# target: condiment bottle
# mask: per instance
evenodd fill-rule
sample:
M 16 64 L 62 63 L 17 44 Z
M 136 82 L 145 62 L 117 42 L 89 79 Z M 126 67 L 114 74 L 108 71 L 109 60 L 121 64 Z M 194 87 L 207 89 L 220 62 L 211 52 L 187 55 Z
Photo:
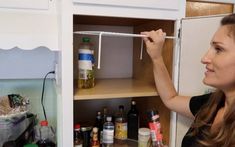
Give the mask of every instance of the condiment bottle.
M 91 143 L 91 147 L 100 147 L 100 144 L 98 138 L 98 128 L 96 127 L 94 127 L 92 131 L 92 138 Z
M 129 139 L 133 139 L 138 140 L 138 136 L 139 122 L 139 115 L 138 111 L 136 107 L 136 103 L 137 102 L 133 101 L 131 103 L 131 108 L 128 113 L 127 116 L 127 123 L 128 127 L 127 127 L 128 129 L 127 134 L 128 132 L 128 137 Z
M 113 146 L 114 140 L 114 126 L 112 122 L 112 118 L 113 117 L 109 116 L 105 119 L 108 121 L 104 123 L 103 130 L 103 135 L 102 140 L 103 138 L 102 142 L 103 140 L 102 144 L 104 145 L 101 145 L 105 147 L 109 147 Z
M 74 127 L 74 147 L 82 147 L 83 145 L 83 141 L 81 131 L 80 124 L 76 124 Z
M 125 106 L 121 105 L 119 106 L 119 110 L 117 114 L 116 113 L 115 122 L 115 139 L 124 140 L 128 139 L 127 138 L 127 122 L 124 111 L 124 107 Z
M 158 111 L 157 111 L 153 109 L 148 111 L 149 125 L 151 136 L 152 146 L 155 147 L 156 147 L 157 141 L 157 135 L 160 134 L 160 130 L 161 126 L 160 124 Z

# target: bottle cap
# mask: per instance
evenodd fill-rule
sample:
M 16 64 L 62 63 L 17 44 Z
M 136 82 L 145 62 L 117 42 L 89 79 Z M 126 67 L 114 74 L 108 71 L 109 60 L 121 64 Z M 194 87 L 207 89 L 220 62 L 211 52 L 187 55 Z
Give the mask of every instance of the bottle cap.
M 107 121 L 111 122 L 112 121 L 112 117 L 108 116 L 106 118 Z
M 84 42 L 90 42 L 90 38 L 88 37 L 83 37 L 82 40 Z
M 91 131 L 92 131 L 92 127 L 90 126 L 82 126 L 81 129 L 82 132 Z
M 48 121 L 44 120 L 45 121 L 41 121 L 40 124 L 42 126 L 48 126 Z
M 74 129 L 80 129 L 81 125 L 80 127 L 80 124 L 75 124 Z
M 147 112 L 147 113 L 149 120 L 154 120 L 159 119 L 159 115 L 157 110 L 152 109 Z
M 98 131 L 98 128 L 96 127 L 94 127 L 92 131 L 95 133 L 99 132 Z
M 140 134 L 138 135 L 149 136 L 150 134 L 150 129 L 148 128 L 139 128 L 138 133 Z
M 131 104 L 134 105 L 136 105 L 136 101 L 132 100 Z

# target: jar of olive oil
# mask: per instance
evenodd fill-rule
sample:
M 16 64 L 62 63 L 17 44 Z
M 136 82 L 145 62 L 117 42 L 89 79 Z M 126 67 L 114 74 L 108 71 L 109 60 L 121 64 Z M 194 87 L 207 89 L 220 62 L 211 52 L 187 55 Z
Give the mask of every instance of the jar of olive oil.
M 78 86 L 80 88 L 90 88 L 94 87 L 95 83 L 94 66 L 94 50 L 92 49 L 92 45 L 90 42 L 90 38 L 87 37 L 83 37 L 82 39 L 82 43 L 80 43 L 78 54 L 78 60 L 79 74 L 78 81 L 79 79 Z

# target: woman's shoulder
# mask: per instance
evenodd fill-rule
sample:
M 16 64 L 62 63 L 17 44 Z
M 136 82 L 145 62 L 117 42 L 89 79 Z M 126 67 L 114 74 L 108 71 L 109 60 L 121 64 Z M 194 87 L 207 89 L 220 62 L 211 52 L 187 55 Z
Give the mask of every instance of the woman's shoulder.
M 203 105 L 207 103 L 209 99 L 212 94 L 213 93 L 209 93 L 207 94 L 199 95 L 191 97 L 190 102 L 190 109 L 193 115 L 195 116 L 195 115 L 200 109 Z

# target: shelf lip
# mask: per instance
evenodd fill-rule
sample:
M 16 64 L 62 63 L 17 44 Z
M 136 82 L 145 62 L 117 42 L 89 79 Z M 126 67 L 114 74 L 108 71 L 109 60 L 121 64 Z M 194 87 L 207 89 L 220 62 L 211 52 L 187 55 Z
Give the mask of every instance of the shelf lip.
M 129 93 L 125 94 L 105 94 L 101 95 L 103 94 L 91 95 L 86 95 L 76 96 L 75 95 L 74 100 L 91 100 L 98 99 L 96 100 L 101 99 L 106 99 L 121 98 L 137 97 L 147 97 L 154 96 L 158 96 L 157 93 L 151 92 L 147 92 L 145 93 L 139 93 L 127 94 Z
M 131 79 L 98 79 L 97 82 L 96 86 L 90 89 L 75 89 L 74 101 L 75 100 L 82 100 L 101 99 L 106 99 L 119 98 L 138 97 L 154 96 L 158 96 L 154 83 L 152 83 Z

